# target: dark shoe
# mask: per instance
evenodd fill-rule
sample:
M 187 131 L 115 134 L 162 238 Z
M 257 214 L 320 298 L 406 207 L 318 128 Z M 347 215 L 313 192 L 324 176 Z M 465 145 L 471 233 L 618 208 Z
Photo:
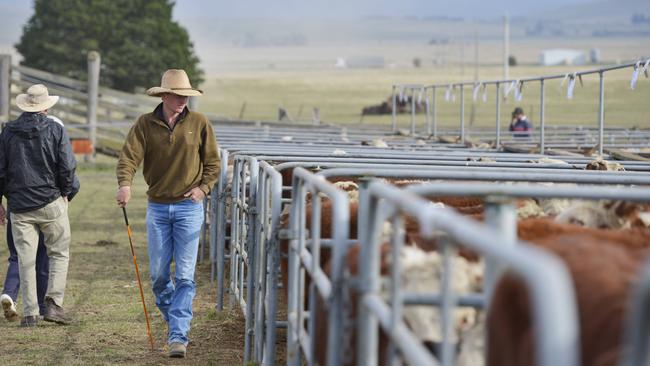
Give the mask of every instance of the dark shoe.
M 172 358 L 184 358 L 186 355 L 186 346 L 182 343 L 176 342 L 172 342 L 169 346 L 169 357 Z
M 10 296 L 6 294 L 2 294 L 0 297 L 0 302 L 2 306 L 6 320 L 12 322 L 18 321 L 18 314 L 16 310 L 15 305 L 13 301 Z
M 46 298 L 45 301 L 46 305 L 46 309 L 44 317 L 44 321 L 53 322 L 62 325 L 69 325 L 71 322 L 70 318 L 66 316 L 64 311 L 62 307 L 58 306 L 51 298 Z
M 20 326 L 23 327 L 36 327 L 38 323 L 38 316 L 25 316 L 21 321 Z

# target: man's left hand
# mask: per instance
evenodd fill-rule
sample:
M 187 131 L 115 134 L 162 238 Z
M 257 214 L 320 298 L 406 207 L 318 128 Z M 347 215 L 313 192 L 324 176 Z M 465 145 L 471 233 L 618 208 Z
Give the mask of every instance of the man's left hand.
M 194 203 L 201 202 L 205 197 L 205 193 L 198 187 L 196 187 L 185 193 L 184 197 L 190 198 Z

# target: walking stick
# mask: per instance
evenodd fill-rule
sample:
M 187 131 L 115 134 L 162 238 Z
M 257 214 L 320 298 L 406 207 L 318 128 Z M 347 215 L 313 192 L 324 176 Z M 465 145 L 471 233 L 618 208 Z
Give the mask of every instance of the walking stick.
M 132 254 L 134 264 L 136 272 L 140 293 L 146 321 L 147 331 L 152 352 L 154 349 L 154 341 L 152 336 L 149 318 L 145 301 L 143 289 L 142 284 L 140 279 L 140 275 L 133 244 L 132 237 L 132 232 L 129 223 L 125 207 L 122 207 L 125 221 Z

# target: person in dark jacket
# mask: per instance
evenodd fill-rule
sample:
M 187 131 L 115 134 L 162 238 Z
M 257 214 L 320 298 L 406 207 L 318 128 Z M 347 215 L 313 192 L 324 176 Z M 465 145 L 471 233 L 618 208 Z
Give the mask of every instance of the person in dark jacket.
M 6 321 L 18 321 L 19 317 L 15 306 L 20 288 L 20 282 L 18 256 L 13 239 L 10 216 L 8 213 L 7 218 L 6 238 L 9 254 L 7 272 L 0 301 Z M 37 296 L 39 307 L 39 312 L 41 316 L 45 315 L 46 308 L 45 303 L 45 295 L 47 290 L 49 275 L 49 259 L 47 255 L 47 250 L 45 246 L 43 233 L 39 231 L 39 236 L 38 247 L 36 257 L 36 276 Z M 73 192 L 67 197 L 70 202 L 80 189 L 80 181 L 76 175 L 73 182 Z M 63 126 L 63 122 L 59 119 L 53 116 L 48 116 L 48 119 Z
M 39 311 L 37 298 L 35 264 L 39 231 L 43 233 L 49 259 L 49 281 L 45 299 L 45 308 L 44 320 L 67 325 L 70 321 L 62 307 L 66 283 L 69 259 L 70 227 L 68 217 L 68 196 L 72 195 L 76 164 L 69 139 L 64 127 L 47 118 L 47 110 L 58 102 L 58 97 L 49 95 L 47 88 L 42 84 L 30 86 L 26 94 L 17 95 L 16 104 L 23 112 L 18 119 L 7 124 L 0 135 L 0 197 L 7 196 L 7 209 L 11 214 L 13 239 L 18 254 L 20 282 L 23 292 L 23 316 L 21 326 L 37 326 Z M 0 204 L 0 221 L 4 222 L 6 215 L 5 209 Z
M 520 107 L 516 107 L 512 114 L 512 120 L 509 127 L 509 131 L 512 132 L 514 137 L 531 137 L 533 128 L 532 124 L 527 118 L 524 113 L 523 109 Z

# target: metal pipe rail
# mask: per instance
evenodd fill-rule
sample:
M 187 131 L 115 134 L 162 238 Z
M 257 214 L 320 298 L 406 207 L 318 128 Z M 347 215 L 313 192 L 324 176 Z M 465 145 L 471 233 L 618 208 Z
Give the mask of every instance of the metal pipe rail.
M 235 155 L 233 159 L 233 177 L 232 188 L 227 185 L 227 170 L 221 169 L 222 176 L 216 191 L 213 195 L 217 201 L 213 212 L 216 217 L 212 227 L 211 246 L 215 247 L 215 252 L 211 252 L 211 259 L 217 274 L 217 310 L 223 310 L 224 284 L 224 269 L 226 262 L 225 248 L 227 219 L 226 215 L 227 197 L 231 196 L 230 211 L 230 281 L 228 285 L 231 296 L 231 308 L 237 303 L 246 316 L 244 358 L 259 362 L 264 359 L 275 360 L 275 310 L 277 306 L 277 269 L 274 265 L 279 264 L 277 243 L 281 205 L 282 177 L 267 162 L 260 162 L 252 156 Z M 221 154 L 222 161 L 228 162 L 229 152 L 222 149 Z M 269 276 L 273 277 L 274 281 L 266 281 Z M 270 297 L 273 301 L 267 300 L 267 292 Z
M 343 161 L 365 163 L 396 163 L 415 164 L 481 166 L 485 167 L 492 166 L 501 166 L 507 163 L 512 163 L 516 166 L 524 167 L 569 169 L 584 168 L 586 163 L 596 160 L 587 158 L 571 157 L 553 158 L 557 160 L 563 161 L 569 165 L 558 163 L 546 163 L 536 162 L 542 158 L 529 155 L 518 156 L 518 154 L 509 155 L 503 154 L 495 154 L 483 152 L 469 152 L 465 154 L 455 154 L 442 151 L 432 155 L 425 155 L 391 154 L 390 158 L 384 157 L 378 154 L 360 154 L 352 153 L 344 155 L 340 155 L 306 151 L 301 153 L 293 153 L 281 151 L 263 151 L 259 153 L 252 151 L 243 151 L 238 154 L 255 156 L 262 160 L 277 161 L 305 161 L 309 160 L 327 162 Z M 650 171 L 650 161 L 615 161 L 628 170 Z M 495 161 L 480 161 L 479 158 L 488 158 Z
M 322 163 L 297 162 L 280 164 L 278 168 L 293 166 L 329 168 L 343 168 L 335 172 L 326 171 L 321 173 L 332 176 L 337 174 L 341 176 L 389 176 L 398 172 L 407 173 L 410 178 L 486 181 L 526 181 L 589 184 L 601 184 L 646 185 L 650 184 L 649 176 L 643 173 L 629 172 L 581 171 L 564 171 L 555 172 L 550 169 L 498 169 L 467 167 L 462 169 L 451 167 L 439 167 L 427 169 L 421 166 L 403 166 L 399 167 L 388 165 L 377 165 L 370 167 L 366 164 Z
M 458 177 L 464 178 L 465 176 L 456 170 L 447 172 L 445 175 L 440 175 L 438 171 L 425 172 L 420 169 L 414 174 L 415 170 L 400 169 L 390 168 L 383 168 L 387 170 L 382 172 L 377 169 L 334 169 L 326 170 L 316 175 L 327 177 L 356 176 L 367 176 L 371 174 L 394 177 L 409 178 L 433 178 L 458 179 Z M 586 182 L 603 183 L 607 184 L 623 182 L 618 174 L 610 174 L 613 172 L 603 172 L 591 171 L 587 172 L 581 171 L 585 177 L 581 181 Z M 297 167 L 308 167 L 311 163 L 292 162 L 279 164 L 272 168 L 270 164 L 263 161 L 259 165 L 265 164 L 269 169 L 280 172 L 286 169 Z M 273 344 L 275 339 L 275 327 L 273 323 L 275 319 L 267 315 L 266 324 L 266 342 L 267 346 Z M 517 179 L 516 172 L 512 173 L 513 176 L 505 175 L 501 172 L 494 172 L 490 178 L 495 179 Z M 262 294 L 257 303 L 265 302 L 267 305 L 277 303 L 277 299 L 266 297 Z M 274 288 L 278 276 L 271 275 L 267 277 L 267 288 Z M 268 252 L 277 253 L 277 248 L 273 249 L 273 244 L 269 243 L 265 244 L 258 240 L 257 242 L 259 247 L 267 247 Z M 275 358 L 265 355 L 257 360 L 264 360 L 265 364 L 273 364 Z M 267 267 L 268 274 L 277 269 L 279 263 L 276 261 L 275 263 L 271 262 Z M 644 179 L 635 181 L 637 183 L 643 183 L 650 184 L 650 175 L 645 175 Z M 272 204 L 276 210 L 280 210 L 280 200 L 276 195 L 276 199 Z M 258 329 L 255 333 L 256 343 L 261 342 L 261 333 Z M 258 200 L 265 194 L 261 192 L 258 192 Z M 573 181 L 569 175 L 563 179 Z M 255 325 L 260 325 L 261 319 Z M 605 178 L 596 178 L 604 175 Z M 360 165 L 367 167 L 366 163 Z M 262 264 L 262 259 L 257 261 Z M 362 228 L 362 223 L 358 225 Z M 344 166 L 347 164 L 338 164 Z M 274 229 L 268 228 L 269 231 Z M 267 355 L 271 355 L 270 351 Z
M 212 213 L 215 218 L 211 221 L 210 232 L 210 250 L 211 272 L 211 280 L 214 281 L 215 273 L 217 281 L 216 310 L 220 311 L 223 310 L 223 299 L 224 293 L 223 289 L 224 277 L 224 268 L 226 263 L 225 252 L 225 246 L 227 222 L 226 221 L 227 193 L 226 191 L 229 184 L 228 179 L 228 172 L 229 152 L 225 149 L 219 149 L 221 166 L 220 177 L 217 183 L 216 189 L 212 191 L 211 196 L 213 203 L 213 209 Z
M 405 214 L 417 220 L 421 235 L 430 239 L 436 230 L 444 231 L 452 241 L 449 245 L 466 247 L 483 255 L 490 260 L 510 267 L 523 279 L 531 295 L 535 327 L 536 357 L 537 364 L 545 366 L 577 365 L 579 358 L 578 320 L 573 290 L 569 274 L 559 260 L 543 251 L 523 242 L 516 242 L 517 245 L 502 245 L 511 241 L 500 232 L 465 217 L 450 209 L 431 206 L 430 202 L 407 191 L 398 189 L 380 182 L 370 182 L 366 195 L 360 195 L 360 204 L 367 215 L 366 226 L 360 228 L 361 252 L 359 256 L 360 282 L 357 327 L 357 359 L 359 365 L 376 365 L 378 352 L 378 323 L 391 340 L 390 357 L 394 359 L 396 347 L 409 364 L 418 365 L 438 364 L 438 360 L 409 332 L 402 319 L 403 297 L 399 276 L 399 260 L 391 272 L 392 293 L 387 303 L 379 294 L 380 262 L 380 232 L 384 222 L 389 220 L 399 227 L 394 232 L 404 225 L 399 214 Z M 445 275 L 442 280 L 443 316 L 443 346 L 441 364 L 452 365 L 454 356 L 449 341 L 450 324 L 450 313 L 456 305 L 450 284 L 450 276 Z M 394 259 L 404 245 L 402 235 L 395 235 L 390 242 Z M 451 270 L 449 259 L 450 250 L 445 251 L 445 274 Z
M 269 139 L 246 139 L 246 136 L 229 139 L 220 139 L 221 145 L 225 147 L 241 147 L 261 144 L 274 145 L 278 147 L 295 147 L 300 146 L 349 149 L 360 146 L 361 142 L 335 140 L 326 141 L 312 140 L 296 140 L 289 143 L 284 141 Z M 404 139 L 396 139 L 383 137 L 384 142 L 389 146 L 379 149 L 413 149 L 419 151 L 425 151 L 444 148 L 467 149 L 473 148 L 462 144 L 427 140 L 426 138 Z M 560 149 L 571 150 L 593 148 L 597 143 L 597 135 L 591 135 L 585 132 L 580 135 L 558 135 L 546 143 L 545 151 L 553 149 Z M 604 145 L 607 149 L 620 148 L 630 149 L 650 147 L 650 136 L 643 135 L 633 136 L 628 134 L 614 135 L 609 134 L 606 138 L 608 142 Z M 535 139 L 539 134 L 533 132 L 530 139 L 517 138 L 503 139 L 500 145 L 504 148 L 512 146 L 523 146 L 532 149 L 538 149 Z M 473 134 L 472 136 L 480 141 L 488 141 L 483 143 L 492 145 L 493 137 L 485 134 L 481 135 Z M 496 150 L 495 148 L 478 145 L 473 149 L 490 150 Z
M 245 312 L 254 314 L 255 320 L 247 325 L 247 342 L 250 342 L 250 338 L 254 339 L 255 348 L 253 352 L 254 356 L 258 360 L 263 360 L 267 364 L 272 364 L 274 360 L 273 354 L 275 350 L 268 347 L 276 342 L 270 340 L 275 338 L 275 328 L 271 322 L 276 320 L 268 316 L 269 312 L 263 315 L 267 320 L 262 319 L 262 313 L 259 309 L 261 303 L 276 305 L 278 300 L 274 300 L 264 294 L 262 290 L 264 286 L 261 279 L 263 262 L 255 259 L 257 264 L 255 271 L 257 275 L 256 283 L 252 285 L 244 284 L 243 277 L 237 276 L 232 276 L 232 281 L 240 281 L 238 285 L 230 285 L 234 295 L 236 289 L 238 296 L 243 296 L 243 289 L 245 288 L 255 294 L 255 301 L 251 302 L 243 302 L 247 304 L 251 303 L 251 309 L 254 303 L 258 308 L 254 310 L 248 310 L 245 305 L 241 302 Z M 559 178 L 554 175 L 547 175 L 551 173 L 555 174 L 564 173 L 566 176 L 569 172 L 583 176 L 583 181 L 598 180 L 599 175 L 602 182 L 609 183 L 634 183 L 641 184 L 650 182 L 650 178 L 641 173 L 633 173 L 625 172 L 621 173 L 586 171 L 575 171 L 544 168 L 532 169 L 510 169 L 511 171 L 496 170 L 487 168 L 466 168 L 462 170 L 468 173 L 467 169 L 482 173 L 489 173 L 492 175 L 484 175 L 480 178 L 489 179 L 500 179 L 498 178 L 517 180 L 531 180 L 546 178 L 551 180 Z M 243 206 L 254 212 L 259 212 L 261 209 L 259 205 L 250 199 L 252 192 L 248 194 L 236 193 L 241 188 L 236 188 L 245 180 L 240 178 L 238 183 L 233 182 L 233 189 L 230 194 L 233 197 L 237 197 L 232 205 L 236 205 L 240 211 Z M 340 167 L 347 167 L 354 166 L 368 168 L 367 162 L 353 163 L 328 163 L 306 162 L 296 162 L 292 163 L 282 163 L 274 167 L 280 171 L 290 167 L 301 166 Z M 228 193 L 222 190 L 226 187 L 224 177 L 221 183 L 223 184 L 215 196 L 221 199 L 215 207 L 224 207 L 221 211 L 222 214 L 216 213 L 223 218 L 215 221 L 215 227 L 225 227 L 226 220 L 225 220 L 225 198 Z M 430 172 L 429 177 L 438 177 L 446 179 L 450 179 L 456 176 L 452 170 L 458 170 L 451 167 L 438 167 L 435 172 Z M 408 176 L 408 173 L 403 169 L 396 169 L 395 165 L 381 164 L 383 165 L 372 165 L 374 171 L 380 168 L 384 168 L 391 169 L 391 174 Z M 259 235 L 260 230 L 272 231 L 278 227 L 268 226 L 261 223 L 264 219 L 264 215 L 257 215 L 257 222 L 257 231 L 253 231 Z M 234 177 L 239 177 L 250 173 L 241 173 L 246 170 L 246 165 L 235 165 Z M 233 219 L 233 224 L 231 228 L 234 236 L 239 232 L 236 225 L 240 225 L 237 219 L 237 215 L 232 215 Z M 262 186 L 259 182 L 258 185 L 258 200 L 265 201 L 268 195 L 264 196 Z M 273 199 L 272 210 L 276 211 L 280 209 L 281 199 L 277 198 Z M 534 172 L 543 176 L 523 177 L 518 177 L 523 171 Z M 221 154 L 223 167 L 228 160 L 229 154 L 227 150 L 223 149 Z M 267 284 L 266 288 L 276 288 L 268 286 L 274 286 L 277 280 L 277 276 L 269 275 L 274 280 L 269 282 L 267 276 Z M 265 247 L 269 246 L 269 242 L 264 242 L 256 240 L 258 251 Z M 217 256 L 223 258 L 223 245 L 217 245 Z M 223 243 L 219 236 L 225 238 L 224 230 L 218 230 L 217 235 L 217 241 Z M 272 264 L 264 271 L 267 275 L 275 268 L 277 271 L 277 266 Z M 247 156 L 244 160 L 242 156 L 236 155 L 237 159 L 252 162 L 253 157 Z M 411 168 L 422 170 L 422 166 L 417 166 L 415 161 Z M 262 176 L 262 168 L 260 167 L 258 177 L 261 183 Z M 266 327 L 265 332 L 259 329 L 264 322 Z M 223 267 L 217 265 L 217 273 L 219 273 L 219 268 L 223 274 Z M 223 290 L 218 290 L 218 298 L 223 295 Z M 266 345 L 262 344 L 264 333 L 266 338 Z M 358 169 L 354 169 L 355 172 L 368 173 Z M 504 171 L 509 173 L 513 176 L 503 175 Z M 237 237 L 231 238 L 231 242 L 237 241 Z M 424 173 L 429 173 L 424 171 L 419 175 L 424 177 Z M 249 344 L 247 353 L 250 354 L 250 346 Z M 247 215 L 245 211 L 239 217 Z M 223 260 L 217 260 L 217 263 L 223 263 Z M 231 270 L 238 268 L 231 265 Z M 225 168 L 221 174 L 226 174 Z M 272 236 L 272 239 L 277 239 L 277 236 Z M 231 255 L 231 260 L 237 257 Z M 401 167 L 410 168 L 402 164 Z M 461 174 L 460 177 L 466 177 L 466 175 Z M 223 279 L 223 275 L 217 276 Z M 608 179 L 602 180 L 603 176 Z M 275 159 L 280 159 L 277 157 L 271 157 Z M 271 168 L 269 163 L 267 168 Z M 563 179 L 568 179 L 571 177 L 566 177 Z M 254 255 L 259 257 L 259 253 Z M 218 288 L 224 289 L 218 285 Z M 629 178 L 633 178 L 630 182 Z
M 495 212 L 502 212 L 505 207 L 508 198 L 562 198 L 596 200 L 620 200 L 640 202 L 650 202 L 650 188 L 585 186 L 577 187 L 546 187 L 522 185 L 505 187 L 493 184 L 459 184 L 436 183 L 407 187 L 407 191 L 423 196 L 455 196 L 491 198 L 492 202 L 497 201 L 500 207 Z M 650 361 L 650 353 L 647 346 L 650 339 L 650 314 L 647 310 L 650 303 L 650 265 L 645 268 L 640 278 L 639 284 L 630 299 L 630 310 L 626 324 L 625 343 L 626 350 L 621 364 L 626 366 L 639 365 L 647 365 Z M 487 302 L 498 278 L 503 269 L 494 264 L 488 262 L 486 269 Z M 516 238 L 516 225 L 505 225 L 496 228 L 506 234 Z
M 254 204 L 257 196 L 257 187 L 258 161 L 251 157 L 238 155 L 233 158 L 236 173 L 233 177 L 231 196 L 231 213 L 230 264 L 230 304 L 232 309 L 238 303 L 245 315 L 244 364 L 250 359 L 253 328 L 254 284 L 256 277 L 256 239 L 257 209 Z
M 488 157 L 498 161 L 523 162 L 549 157 L 544 155 L 536 154 L 508 153 L 489 150 L 459 149 L 447 149 L 443 148 L 425 151 L 392 150 L 378 149 L 348 149 L 338 153 L 331 147 L 298 146 L 286 147 L 269 147 L 265 145 L 259 146 L 248 146 L 230 149 L 231 152 L 236 152 L 243 155 L 251 155 L 268 157 L 268 159 L 285 158 L 301 159 L 312 158 L 335 158 L 339 159 L 362 158 L 438 160 L 458 160 L 465 161 L 470 158 Z M 594 158 L 579 156 L 553 156 L 552 159 L 563 160 L 569 163 L 585 163 L 595 160 Z M 643 165 L 650 166 L 650 161 L 614 161 L 624 165 Z M 299 147 L 300 151 L 295 150 Z M 391 156 L 386 157 L 387 153 Z
M 586 166 L 585 162 L 577 162 L 564 164 L 558 163 L 534 163 L 522 161 L 507 161 L 499 162 L 469 161 L 465 159 L 435 160 L 384 159 L 376 158 L 332 157 L 327 158 L 309 157 L 301 156 L 291 157 L 255 156 L 260 160 L 265 160 L 275 163 L 301 161 L 309 161 L 313 163 L 343 163 L 371 165 L 387 165 L 392 164 L 410 167 L 419 166 L 430 168 L 438 167 L 442 168 L 459 167 L 492 168 L 514 168 L 530 170 L 534 168 L 537 172 L 548 171 L 552 169 L 557 170 L 583 172 Z M 629 165 L 625 165 L 621 162 L 626 170 L 626 172 L 616 172 L 622 174 L 627 174 L 627 172 L 650 173 L 650 164 L 646 163 L 632 162 L 624 162 Z
M 515 87 L 520 93 L 523 83 L 540 81 L 540 133 L 539 137 L 540 151 L 544 154 L 545 146 L 545 81 L 556 79 L 570 79 L 570 84 L 575 82 L 576 77 L 582 80 L 582 76 L 587 75 L 598 74 L 599 78 L 598 149 L 599 155 L 603 155 L 604 141 L 604 132 L 605 120 L 604 116 L 605 90 L 604 77 L 606 72 L 628 68 L 638 68 L 642 65 L 647 66 L 650 59 L 625 64 L 565 74 L 534 77 L 529 77 L 517 79 L 483 80 L 468 82 L 456 82 L 452 83 L 423 85 L 424 84 L 395 84 L 392 88 L 393 103 L 396 99 L 395 90 L 411 89 L 413 96 L 417 87 L 426 102 L 427 108 L 426 118 L 427 132 L 431 132 L 433 124 L 434 137 L 436 133 L 436 116 L 435 112 L 436 90 L 442 88 L 447 88 L 448 93 L 456 88 L 460 88 L 460 133 L 461 141 L 465 142 L 464 109 L 464 86 L 471 86 L 475 88 L 486 87 L 494 84 L 496 91 L 496 96 L 495 100 L 497 113 L 495 134 L 497 138 L 497 146 L 500 146 L 500 105 L 501 101 L 500 92 L 501 85 L 509 84 L 506 94 Z M 415 134 L 415 103 L 412 103 L 411 131 Z M 393 108 L 392 124 L 394 132 L 397 128 L 395 108 Z M 432 119 L 429 119 L 429 105 L 433 105 Z M 432 101 L 429 102 L 428 90 L 432 90 Z
M 217 282 L 223 283 L 223 266 L 217 265 L 224 262 L 225 255 L 224 250 L 225 228 L 227 224 L 227 220 L 225 220 L 225 210 L 227 191 L 226 193 L 227 185 L 226 171 L 222 169 L 222 177 L 220 180 L 220 187 L 218 187 L 215 196 L 218 201 L 216 206 L 217 212 L 217 220 L 214 221 L 214 228 L 224 235 L 213 235 L 217 237 L 214 239 L 216 248 L 215 253 L 211 254 L 211 258 L 217 257 L 216 262 Z M 261 292 L 264 287 L 260 286 L 244 284 L 243 274 L 245 273 L 245 269 L 239 269 L 241 267 L 231 266 L 231 271 L 233 270 L 240 271 L 239 276 L 231 276 L 234 281 L 239 281 L 239 284 L 231 287 L 233 296 L 237 296 L 242 297 L 244 288 L 250 289 L 251 292 L 255 293 L 257 297 L 265 297 L 254 292 L 257 288 Z M 243 211 L 241 217 L 244 217 L 252 212 L 257 214 L 255 201 L 251 199 L 252 191 L 248 194 L 240 192 L 238 198 L 233 200 L 233 205 L 236 206 L 237 210 Z M 625 172 L 626 173 L 611 174 L 603 183 L 626 183 L 647 184 L 647 179 L 643 179 L 643 175 L 635 175 L 635 173 Z M 250 355 L 250 343 L 249 336 L 254 337 L 254 344 L 259 345 L 261 333 L 258 328 L 262 321 L 247 325 L 247 341 L 249 344 L 246 353 Z M 299 161 L 298 165 L 328 167 L 368 167 L 368 163 L 356 163 L 356 165 L 348 163 L 341 165 L 338 163 L 320 163 L 308 162 L 300 163 Z M 231 237 L 231 243 L 237 242 L 237 227 L 243 219 L 235 219 L 236 215 L 231 213 L 233 220 L 233 224 L 231 227 L 234 238 Z M 587 182 L 593 177 L 597 175 L 607 174 L 608 173 L 596 172 L 575 172 L 586 176 L 581 179 Z M 236 164 L 234 177 L 240 177 L 239 182 L 244 182 L 241 171 L 242 169 L 247 170 L 244 166 L 240 164 L 239 169 Z M 246 304 L 251 303 L 250 307 L 252 308 L 253 304 L 249 301 L 243 301 L 243 297 L 240 302 L 240 304 L 247 313 L 253 312 L 256 316 L 260 316 L 257 311 L 246 309 Z M 222 162 L 223 166 L 227 166 L 229 154 L 228 150 L 222 148 Z M 548 168 L 537 168 L 538 172 L 535 173 L 555 173 L 556 169 L 555 170 Z M 381 168 L 383 167 L 395 170 L 395 165 L 377 164 L 378 165 L 370 165 L 375 168 Z M 243 268 L 248 264 L 246 255 L 247 251 L 243 251 L 239 258 L 244 263 Z M 233 190 L 231 190 L 231 196 L 235 197 L 238 189 L 240 190 L 243 188 L 237 188 L 237 185 L 233 183 Z M 482 169 L 486 171 L 480 173 L 489 173 L 487 168 L 474 168 L 477 172 Z M 249 226 L 247 237 L 252 236 L 254 232 Z M 440 167 L 436 170 L 451 170 L 453 167 Z M 392 161 L 399 164 L 407 168 L 410 166 L 404 166 L 403 161 Z M 522 169 L 514 169 L 512 172 L 513 175 L 518 172 L 522 172 Z M 558 176 L 549 175 L 545 178 L 552 180 Z M 281 164 L 276 167 L 282 169 L 289 166 Z M 218 291 L 218 299 L 223 296 L 223 291 Z M 454 152 L 455 158 L 464 152 Z M 485 179 L 490 178 L 490 175 L 485 175 L 480 178 Z M 273 327 L 267 327 L 266 331 L 268 334 Z M 260 269 L 262 264 L 258 263 L 255 269 Z M 281 160 L 276 156 L 272 156 L 268 158 Z M 231 262 L 238 257 L 231 255 Z M 259 348 L 254 351 L 259 357 Z M 252 207 L 252 211 L 243 210 L 244 207 L 251 209 Z M 440 177 L 449 176 L 447 173 L 439 176 Z M 512 177 L 512 180 L 522 180 L 515 177 Z M 472 168 L 465 168 L 464 171 L 474 173 L 467 170 Z M 267 149 L 268 147 L 261 146 L 260 149 Z M 530 173 L 531 169 L 523 169 Z M 244 173 L 243 177 L 251 173 Z M 419 164 L 420 162 L 415 161 L 414 164 Z M 509 154 L 514 157 L 519 155 Z M 260 302 L 254 301 L 259 306 Z M 498 176 L 507 177 L 501 174 Z M 495 169 L 491 171 L 495 174 Z M 223 288 L 218 285 L 218 288 L 224 289 Z M 614 178 L 615 174 L 619 177 Z M 258 230 L 263 230 L 262 228 L 258 228 Z M 212 239 L 211 237 L 211 248 L 212 246 Z M 244 151 L 245 154 L 250 152 Z M 288 165 L 292 163 L 284 163 Z M 240 238 L 243 234 L 239 234 Z M 218 276 L 220 272 L 222 276 Z M 565 170 L 564 173 L 569 172 Z M 258 216 L 258 223 L 260 218 Z M 609 178 L 613 178 L 613 181 Z M 238 247 L 238 250 L 242 247 Z M 639 164 L 635 162 L 634 164 Z M 212 232 L 213 228 L 211 227 Z
M 640 202 L 650 202 L 650 188 L 606 186 L 587 186 L 583 185 L 574 187 L 560 186 L 542 186 L 516 185 L 506 186 L 494 184 L 433 183 L 413 186 L 404 189 L 422 196 L 437 195 L 451 196 L 478 197 L 534 198 L 563 198 L 593 200 L 620 200 Z
M 319 134 L 311 133 L 302 129 L 297 131 L 277 129 L 271 130 L 267 126 L 261 132 L 259 128 L 249 127 L 242 129 L 222 129 L 215 127 L 222 143 L 230 141 L 234 143 L 242 143 L 242 138 L 246 140 L 273 142 L 279 140 L 283 137 L 290 136 L 294 143 L 301 142 L 308 142 L 316 144 L 323 144 L 329 141 L 333 144 L 348 145 L 375 138 L 394 138 L 389 131 L 381 131 L 381 125 L 373 131 L 363 131 L 351 128 L 349 132 L 345 126 L 329 130 L 319 130 Z M 564 136 L 572 136 L 573 139 L 578 138 L 579 140 L 566 142 L 575 146 L 576 144 L 595 145 L 597 141 L 598 131 L 584 126 L 571 126 L 563 129 L 556 126 L 551 128 L 553 133 L 546 132 L 545 136 L 548 147 L 561 146 L 555 136 L 562 130 Z M 608 138 L 607 146 L 617 146 L 626 147 L 633 146 L 630 137 L 630 131 L 607 128 Z M 391 141 L 391 145 L 412 145 L 426 136 L 421 137 L 415 135 L 411 136 L 400 136 L 398 140 Z M 633 131 L 637 136 L 638 146 L 649 146 L 648 137 L 644 137 L 642 131 Z M 473 132 L 473 136 L 486 140 L 494 138 L 492 134 L 486 135 L 485 130 L 481 129 Z M 522 139 L 510 139 L 510 143 L 519 143 L 525 141 L 516 141 Z M 532 141 L 536 138 L 538 132 L 533 132 Z M 427 146 L 416 146 L 421 150 Z M 620 141 L 623 139 L 621 143 L 615 143 L 616 140 Z M 282 141 L 284 145 L 289 141 Z M 457 130 L 450 133 L 456 134 Z
M 626 320 L 625 344 L 628 348 L 622 355 L 621 366 L 637 366 L 650 364 L 650 349 L 649 345 L 650 337 L 650 313 L 648 310 L 650 307 L 650 263 L 646 262 L 642 272 L 639 276 L 636 287 L 631 296 L 629 305 L 631 310 Z
M 370 132 L 356 136 L 350 133 L 337 133 L 329 135 L 325 133 L 319 136 L 305 133 L 298 134 L 282 131 L 277 131 L 271 134 L 254 130 L 236 132 L 217 131 L 221 142 L 273 142 L 285 144 L 293 143 L 336 144 L 343 146 L 359 144 L 363 141 L 369 141 L 377 139 L 381 139 L 391 143 L 391 145 L 418 145 L 419 149 L 434 145 L 446 146 L 450 144 L 436 139 L 432 140 L 429 135 L 421 135 L 415 134 L 407 136 L 400 136 L 390 133 L 374 134 Z M 573 144 L 594 145 L 598 143 L 598 130 L 584 127 L 571 130 L 561 130 L 555 129 L 544 133 L 547 148 L 564 143 L 576 142 Z M 605 132 L 605 146 L 617 145 L 616 140 L 623 146 L 636 143 L 640 145 L 647 146 L 650 137 L 646 131 L 640 130 L 631 131 L 609 129 Z M 516 137 L 513 132 L 502 132 L 500 134 L 500 143 L 505 141 L 504 135 L 508 138 L 507 142 L 520 144 L 525 143 L 536 143 L 541 136 L 541 132 L 535 131 L 531 132 L 531 136 L 527 138 Z M 480 129 L 471 131 L 472 137 L 484 142 L 494 141 L 497 137 L 494 131 L 488 131 Z M 449 135 L 457 135 L 459 130 L 451 129 L 444 132 Z M 428 142 L 422 146 L 422 141 Z M 292 140 L 283 140 L 288 138 Z
M 407 190 L 423 195 L 454 196 L 505 197 L 567 198 L 582 199 L 602 199 L 623 200 L 643 202 L 650 202 L 650 189 L 647 188 L 650 181 L 646 176 L 644 188 L 628 187 L 622 188 L 618 186 L 590 186 L 570 187 L 562 186 L 558 187 L 510 185 L 506 186 L 489 183 L 478 184 L 454 183 L 439 183 L 413 184 Z M 428 173 L 421 170 L 367 169 L 333 168 L 316 174 L 327 179 L 335 177 L 362 177 L 366 179 L 377 177 L 392 177 L 397 176 L 411 178 L 431 179 L 431 177 L 438 176 L 437 172 Z M 505 221 L 506 227 L 501 229 L 509 235 L 516 237 L 515 227 L 511 224 L 513 220 L 495 221 L 500 227 Z M 488 207 L 502 213 L 508 210 L 501 205 L 493 202 L 488 202 Z M 594 180 L 581 180 L 585 184 L 611 184 L 612 181 Z M 495 178 L 494 181 L 509 180 L 505 175 L 500 178 Z M 444 179 L 454 179 L 452 174 Z M 527 182 L 531 183 L 537 181 L 533 179 Z M 487 282 L 491 282 L 488 275 Z
M 349 204 L 347 194 L 324 180 L 301 168 L 296 168 L 293 172 L 292 192 L 293 202 L 291 208 L 289 230 L 290 234 L 289 247 L 287 359 L 287 365 L 300 366 L 303 355 L 308 364 L 314 364 L 315 341 L 314 334 L 316 317 L 314 312 L 318 295 L 327 305 L 329 312 L 327 347 L 327 366 L 340 365 L 340 351 L 337 347 L 342 328 L 343 296 L 343 267 L 348 245 L 349 215 Z M 319 194 L 323 194 L 330 199 L 332 210 L 332 228 L 331 269 L 329 277 L 320 266 L 320 209 L 321 199 Z M 307 193 L 311 193 L 312 215 L 311 229 L 307 235 L 306 225 Z M 309 301 L 305 310 L 305 275 L 310 275 L 312 281 L 309 287 Z M 307 245 L 306 240 L 308 235 L 312 240 Z M 308 321 L 307 329 L 303 326 Z
M 272 366 L 275 362 L 276 328 L 279 324 L 276 321 L 278 300 L 277 299 L 277 280 L 279 273 L 280 254 L 278 241 L 279 237 L 278 233 L 280 225 L 282 186 L 282 177 L 272 166 L 264 161 L 259 162 L 257 206 L 259 212 L 256 232 L 258 245 L 256 254 L 258 267 L 256 271 L 258 277 L 255 284 L 255 303 L 254 360 L 268 366 Z

